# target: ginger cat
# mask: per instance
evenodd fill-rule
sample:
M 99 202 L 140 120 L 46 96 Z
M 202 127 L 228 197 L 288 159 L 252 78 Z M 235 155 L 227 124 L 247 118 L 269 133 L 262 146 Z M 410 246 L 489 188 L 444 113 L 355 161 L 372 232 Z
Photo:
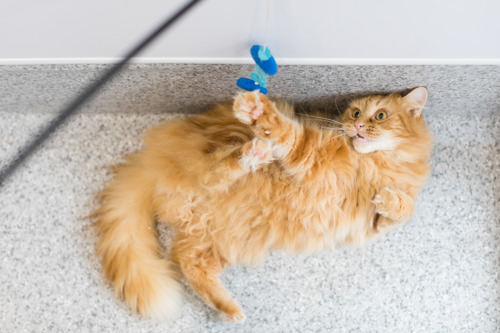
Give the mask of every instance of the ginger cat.
M 221 313 L 226 320 L 238 322 L 245 318 L 241 308 L 222 285 L 218 277 L 229 264 L 252 264 L 263 260 L 270 250 L 279 249 L 294 252 L 309 252 L 346 244 L 359 245 L 400 225 L 410 218 L 414 209 L 414 200 L 430 172 L 429 160 L 432 147 L 432 137 L 423 119 L 422 110 L 427 99 L 427 88 L 419 87 L 407 94 L 373 95 L 352 101 L 341 118 L 341 122 L 312 116 L 300 118 L 294 115 L 292 107 L 283 103 L 273 103 L 262 94 L 251 92 L 239 94 L 231 105 L 220 106 L 206 113 L 167 122 L 147 132 L 144 149 L 128 157 L 127 162 L 116 167 L 114 180 L 100 193 L 101 206 L 94 214 L 99 237 L 97 251 L 102 260 L 105 276 L 113 283 L 115 292 L 135 312 L 148 317 L 161 318 L 171 315 L 179 306 L 181 291 L 177 271 L 171 264 L 176 263 L 189 284 L 207 304 Z M 155 229 L 155 220 L 177 228 L 177 235 L 172 245 L 171 262 L 163 258 Z

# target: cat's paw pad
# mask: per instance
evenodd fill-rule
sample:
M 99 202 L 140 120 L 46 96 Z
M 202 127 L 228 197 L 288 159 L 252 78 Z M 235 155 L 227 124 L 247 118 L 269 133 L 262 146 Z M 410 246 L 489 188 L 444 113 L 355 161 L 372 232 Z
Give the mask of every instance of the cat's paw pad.
M 261 96 L 258 91 L 254 91 L 250 92 L 247 92 L 240 94 L 235 98 L 233 106 L 234 115 L 238 119 L 243 123 L 248 124 L 252 124 L 264 113 L 264 109 L 265 103 L 261 100 Z
M 272 161 L 272 146 L 271 142 L 262 140 L 255 137 L 253 140 L 246 143 L 242 148 L 242 155 L 239 162 L 240 166 L 245 170 L 255 172 L 261 165 L 269 163 Z

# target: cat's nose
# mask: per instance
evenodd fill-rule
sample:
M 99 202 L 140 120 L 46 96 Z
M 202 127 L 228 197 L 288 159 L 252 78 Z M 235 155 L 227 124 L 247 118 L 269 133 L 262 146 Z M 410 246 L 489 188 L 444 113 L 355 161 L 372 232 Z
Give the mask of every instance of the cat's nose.
M 365 126 L 364 123 L 360 122 L 356 122 L 355 125 L 356 128 L 359 132 L 360 128 L 361 128 Z

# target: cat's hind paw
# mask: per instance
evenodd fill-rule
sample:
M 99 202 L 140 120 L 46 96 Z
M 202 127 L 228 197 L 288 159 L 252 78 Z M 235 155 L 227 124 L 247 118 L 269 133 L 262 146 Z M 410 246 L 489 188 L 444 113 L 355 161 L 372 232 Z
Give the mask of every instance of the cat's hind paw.
M 272 145 L 270 141 L 266 141 L 256 138 L 253 139 L 253 140 L 246 143 L 242 148 L 242 155 L 239 161 L 240 166 L 246 171 L 250 171 L 255 172 L 261 165 L 270 163 L 273 159 L 272 154 Z
M 244 314 L 240 313 L 231 315 L 226 313 L 222 313 L 221 316 L 224 321 L 234 323 L 242 323 L 245 321 L 246 317 Z
M 242 323 L 245 321 L 246 317 L 244 313 L 240 307 L 239 307 L 233 299 L 222 304 L 218 304 L 220 305 L 215 307 L 218 310 L 221 317 L 224 321 L 234 323 Z

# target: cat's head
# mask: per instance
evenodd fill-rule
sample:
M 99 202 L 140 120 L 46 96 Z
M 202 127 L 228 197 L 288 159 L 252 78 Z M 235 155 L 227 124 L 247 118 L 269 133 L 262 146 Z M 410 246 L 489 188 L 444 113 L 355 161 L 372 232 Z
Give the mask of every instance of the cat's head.
M 417 139 L 416 137 L 425 130 L 425 125 L 423 122 L 422 111 L 427 99 L 427 89 L 424 87 L 419 87 L 414 89 L 406 95 L 393 94 L 384 96 L 380 95 L 373 95 L 355 100 L 351 102 L 342 117 L 344 131 L 351 140 L 355 150 L 360 153 L 370 153 L 376 151 L 388 151 L 393 150 L 408 140 Z

